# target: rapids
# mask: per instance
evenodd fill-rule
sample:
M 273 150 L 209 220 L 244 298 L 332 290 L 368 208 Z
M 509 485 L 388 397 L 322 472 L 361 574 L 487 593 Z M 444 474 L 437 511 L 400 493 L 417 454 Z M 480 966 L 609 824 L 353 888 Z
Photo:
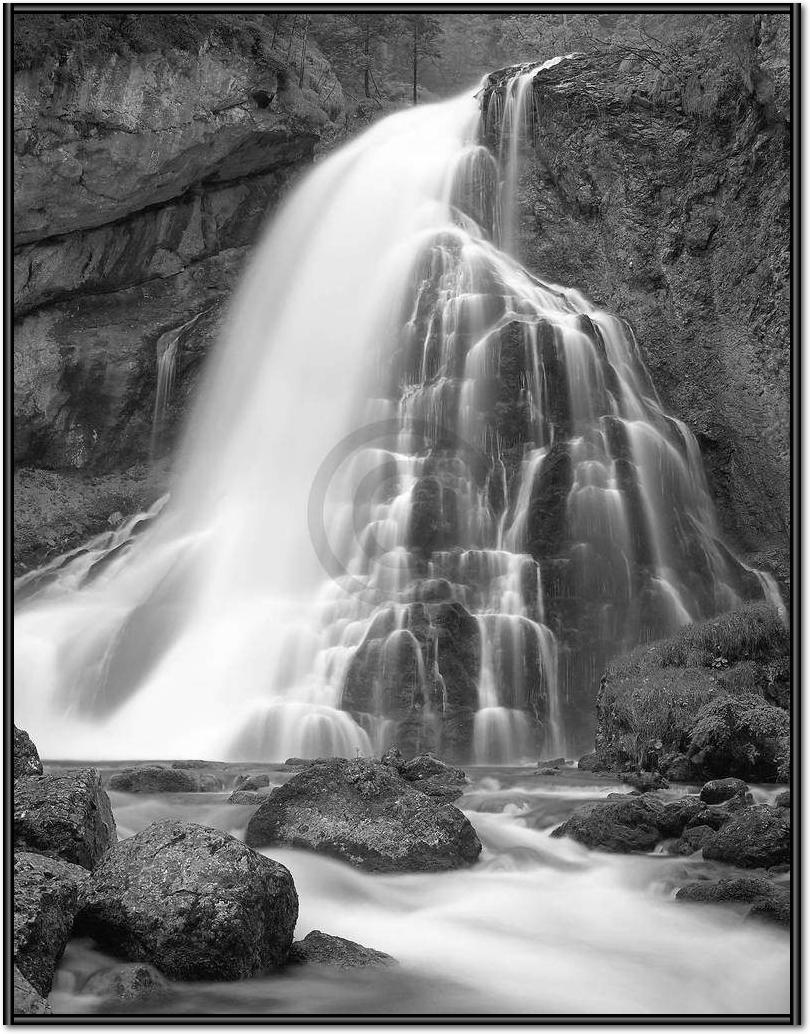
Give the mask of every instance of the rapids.
M 371 875 L 314 854 L 278 849 L 265 852 L 291 869 L 301 901 L 296 938 L 317 928 L 393 954 L 400 965 L 385 970 L 295 970 L 232 984 L 174 984 L 167 1000 L 140 1007 L 161 1014 L 446 1014 L 450 1013 L 537 1014 L 780 1014 L 789 1010 L 789 938 L 784 931 L 744 919 L 736 907 L 675 903 L 674 888 L 713 869 L 707 862 L 663 855 L 618 856 L 588 851 L 570 840 L 549 838 L 549 831 L 579 804 L 625 788 L 575 772 L 541 780 L 518 768 L 470 769 L 472 784 L 458 804 L 473 822 L 484 846 L 480 862 L 470 870 L 441 874 Z M 111 793 L 121 837 L 170 815 L 243 835 L 250 810 L 225 803 L 224 795 L 202 794 L 147 797 Z M 99 1000 L 80 993 L 83 982 L 94 970 L 113 963 L 86 941 L 72 941 L 63 957 L 50 1000 L 55 1013 L 92 1013 L 102 1008 Z M 730 870 L 715 864 L 716 875 Z
M 262 760 L 378 752 L 392 742 L 465 762 L 504 763 L 584 749 L 591 740 L 593 698 L 604 663 L 616 652 L 756 597 L 779 598 L 773 580 L 742 565 L 722 543 L 694 435 L 662 408 L 630 327 L 574 290 L 539 279 L 516 256 L 521 174 L 536 118 L 531 80 L 556 60 L 483 83 L 477 93 L 392 115 L 315 166 L 267 228 L 236 297 L 176 459 L 177 476 L 168 502 L 19 580 L 15 629 L 15 714 L 46 756 L 192 756 Z M 176 336 L 168 335 L 160 352 L 154 429 L 158 440 L 175 370 Z

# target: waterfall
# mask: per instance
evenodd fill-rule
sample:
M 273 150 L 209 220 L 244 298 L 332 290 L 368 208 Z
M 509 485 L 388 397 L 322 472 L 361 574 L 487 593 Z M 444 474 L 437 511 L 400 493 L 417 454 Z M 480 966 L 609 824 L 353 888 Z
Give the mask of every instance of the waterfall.
M 663 409 L 626 323 L 592 306 L 579 292 L 537 279 L 514 258 L 520 154 L 535 118 L 531 84 L 541 67 L 525 68 L 482 94 L 424 106 L 386 118 L 313 169 L 275 217 L 235 298 L 181 446 L 172 497 L 135 537 L 135 524 L 27 577 L 14 625 L 17 721 L 34 729 L 45 756 L 283 758 L 379 751 L 392 743 L 466 761 L 515 762 L 572 749 L 586 738 L 600 669 L 616 651 L 775 589 L 763 575 L 743 567 L 721 543 L 694 436 Z M 162 350 L 155 426 L 170 389 L 177 336 Z

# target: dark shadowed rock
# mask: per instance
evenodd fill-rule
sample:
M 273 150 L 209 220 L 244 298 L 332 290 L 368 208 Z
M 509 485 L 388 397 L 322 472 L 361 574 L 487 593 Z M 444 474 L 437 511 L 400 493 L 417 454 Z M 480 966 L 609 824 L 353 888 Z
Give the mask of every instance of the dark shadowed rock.
M 698 825 L 685 830 L 678 842 L 674 846 L 674 853 L 681 855 L 690 855 L 704 848 L 713 841 L 716 831 L 707 825 Z
M 624 773 L 619 776 L 620 781 L 643 793 L 649 792 L 668 787 L 668 783 L 659 773 L 647 772 L 633 772 L 629 773 Z
M 15 724 L 14 729 L 13 760 L 13 777 L 15 781 L 20 778 L 31 775 L 41 775 L 44 771 L 37 750 L 28 733 L 20 729 Z
M 673 801 L 667 802 L 664 806 L 658 819 L 658 824 L 664 836 L 677 837 L 689 826 L 703 824 L 704 817 L 708 810 L 705 804 L 695 795 L 686 795 Z
M 663 837 L 658 825 L 658 821 L 663 807 L 656 798 L 632 794 L 624 795 L 614 794 L 607 800 L 587 804 L 580 808 L 565 822 L 550 834 L 555 837 L 568 836 L 590 848 L 614 852 L 650 851 Z
M 791 851 L 791 827 L 790 814 L 786 809 L 774 808 L 764 805 L 746 806 L 737 812 L 721 827 L 715 839 L 704 851 L 704 857 L 729 863 L 746 868 L 766 867 L 780 864 L 790 861 Z
M 87 876 L 86 870 L 76 865 L 35 853 L 20 852 L 14 855 L 14 916 L 13 949 L 15 965 L 39 994 L 46 995 L 50 992 L 54 971 L 68 941 L 79 906 L 79 890 Z
M 700 772 L 696 765 L 684 753 L 670 753 L 661 757 L 658 763 L 658 771 L 671 782 L 693 783 L 700 781 Z
M 108 789 L 121 792 L 138 793 L 192 792 L 198 792 L 200 788 L 199 781 L 183 770 L 158 766 L 146 766 L 137 768 L 126 769 L 110 778 L 107 783 Z
M 578 762 L 578 768 L 583 771 L 600 772 L 609 771 L 609 767 L 600 757 L 596 752 L 592 752 L 580 758 Z
M 719 804 L 740 794 L 745 795 L 748 791 L 748 786 L 743 780 L 735 778 L 725 778 L 712 780 L 704 784 L 700 792 L 700 797 L 706 804 Z
M 38 776 L 30 776 L 16 781 L 14 789 L 14 842 L 18 850 L 35 852 L 63 859 L 91 869 L 117 840 L 117 832 L 108 797 L 103 789 L 98 771 L 94 769 L 80 769 Z
M 343 968 L 376 967 L 395 964 L 396 960 L 384 953 L 364 946 L 347 939 L 313 930 L 303 940 L 294 942 L 287 962 L 293 964 L 316 964 Z
M 252 817 L 246 831 L 246 843 L 258 847 L 275 844 L 284 844 L 330 855 L 361 869 L 380 872 L 439 871 L 473 864 L 482 849 L 479 839 L 466 817 L 451 804 L 438 802 L 405 781 L 387 765 L 362 759 L 334 759 L 308 767 L 273 792 Z
M 777 795 L 774 802 L 775 806 L 778 807 L 790 809 L 791 807 L 791 790 L 786 790 Z
M 81 988 L 81 993 L 109 999 L 129 1001 L 165 995 L 169 988 L 169 984 L 159 971 L 150 965 L 142 963 L 131 963 L 100 970 L 90 976 Z
M 233 837 L 213 829 L 169 819 L 152 825 L 116 846 L 93 874 L 85 889 L 85 903 L 78 918 L 77 929 L 94 937 L 106 949 L 129 960 L 151 962 L 173 980 L 229 980 L 246 978 L 282 965 L 290 948 L 298 911 L 298 900 L 292 877 L 285 867 L 254 852 Z
M 13 979 L 13 1009 L 14 1015 L 51 1015 L 51 1010 L 49 1004 L 41 994 L 33 987 L 15 965 Z

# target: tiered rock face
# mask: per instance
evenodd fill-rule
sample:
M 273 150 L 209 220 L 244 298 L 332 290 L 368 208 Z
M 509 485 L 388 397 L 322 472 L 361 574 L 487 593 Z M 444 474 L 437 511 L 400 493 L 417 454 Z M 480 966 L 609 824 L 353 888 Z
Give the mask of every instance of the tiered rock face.
M 147 460 L 154 447 L 163 452 L 172 439 L 176 418 L 193 392 L 200 359 L 213 342 L 223 305 L 265 220 L 290 180 L 311 160 L 319 140 L 343 114 L 342 92 L 325 61 L 313 46 L 305 48 L 303 88 L 298 87 L 302 40 L 279 37 L 266 15 L 250 19 L 251 46 L 241 44 L 224 16 L 198 20 L 203 28 L 188 48 L 118 53 L 79 47 L 49 55 L 49 25 L 42 25 L 42 47 L 32 46 L 33 65 L 14 74 L 14 169 L 15 461 L 22 466 L 97 473 L 117 472 Z M 158 359 L 171 345 L 176 388 L 164 415 L 161 440 L 152 441 Z M 53 487 L 25 476 L 20 481 L 23 526 L 25 505 Z M 76 528 L 55 520 L 55 547 L 76 536 Z M 137 503 L 159 491 L 150 484 L 127 494 Z M 95 531 L 99 508 L 94 498 L 83 532 Z M 105 517 L 118 508 L 113 498 L 122 487 L 114 478 Z M 33 550 L 22 527 L 20 551 Z M 77 500 L 76 524 L 83 525 L 81 499 Z M 73 498 L 71 478 L 65 478 L 66 498 Z M 137 469 L 136 481 L 148 480 L 148 471 Z
M 784 588 L 789 578 L 790 346 L 790 47 L 788 15 L 772 14 L 754 17 L 741 61 L 747 70 L 736 84 L 718 75 L 692 75 L 683 83 L 668 80 L 648 65 L 609 57 L 579 57 L 542 71 L 534 79 L 534 143 L 521 153 L 517 190 L 516 246 L 522 261 L 538 275 L 585 290 L 597 303 L 625 317 L 635 329 L 640 350 L 666 408 L 684 420 L 698 437 L 725 539 L 749 561 L 774 572 Z M 505 92 L 509 74 L 497 73 L 490 78 L 490 93 Z

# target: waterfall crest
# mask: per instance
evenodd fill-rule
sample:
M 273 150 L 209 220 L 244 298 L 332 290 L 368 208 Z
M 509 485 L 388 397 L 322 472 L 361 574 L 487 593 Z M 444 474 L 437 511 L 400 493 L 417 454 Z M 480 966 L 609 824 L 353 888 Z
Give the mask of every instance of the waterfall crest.
M 536 278 L 514 258 L 519 160 L 536 118 L 531 80 L 547 64 L 519 69 L 481 105 L 472 95 L 390 116 L 315 168 L 285 204 L 264 237 L 234 303 L 180 451 L 178 484 L 161 510 L 21 580 L 15 631 L 15 711 L 48 756 L 143 757 L 204 756 L 255 760 L 379 751 L 394 741 L 409 750 L 433 749 L 460 761 L 515 762 L 575 748 L 586 738 L 599 672 L 612 653 L 775 590 L 772 581 L 742 565 L 722 543 L 694 435 L 662 407 L 629 326 L 577 292 Z M 171 386 L 173 352 L 165 348 L 155 426 Z

